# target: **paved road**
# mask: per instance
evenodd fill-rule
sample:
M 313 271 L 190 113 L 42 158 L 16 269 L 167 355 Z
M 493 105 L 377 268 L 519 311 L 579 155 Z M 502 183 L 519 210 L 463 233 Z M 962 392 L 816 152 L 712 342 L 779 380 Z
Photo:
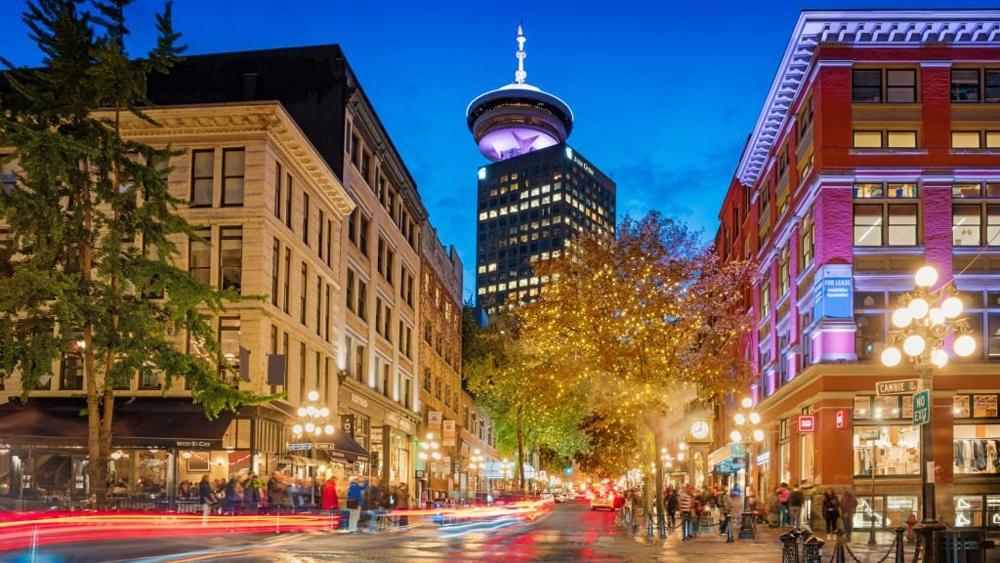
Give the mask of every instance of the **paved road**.
M 772 532 L 756 540 L 728 544 L 716 533 L 702 535 L 693 541 L 681 542 L 676 531 L 665 540 L 648 540 L 642 536 L 634 537 L 614 526 L 615 513 L 590 511 L 582 502 L 556 506 L 537 520 L 529 522 L 496 521 L 497 529 L 486 531 L 462 528 L 442 529 L 430 526 L 376 535 L 358 534 L 303 533 L 271 535 L 227 535 L 102 542 L 48 546 L 38 551 L 34 560 L 38 563 L 133 561 L 152 563 L 199 561 L 245 562 L 394 561 L 698 561 L 705 563 L 735 562 L 742 563 L 773 563 L 780 560 L 780 547 Z M 29 553 L 0 554 L 0 561 L 31 561 Z M 880 546 L 875 561 L 888 549 Z M 859 552 L 862 562 L 869 558 Z

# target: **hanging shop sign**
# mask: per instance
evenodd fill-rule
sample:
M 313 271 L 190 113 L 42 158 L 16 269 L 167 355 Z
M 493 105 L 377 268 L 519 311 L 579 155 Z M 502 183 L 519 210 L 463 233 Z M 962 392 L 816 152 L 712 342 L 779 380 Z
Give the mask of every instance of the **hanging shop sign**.
M 442 446 L 447 447 L 456 447 L 456 421 L 452 420 L 444 420 L 442 428 Z
M 846 420 L 847 416 L 846 411 L 847 410 L 842 409 L 835 411 L 835 424 L 837 429 L 842 429 L 846 428 Z
M 797 428 L 799 433 L 811 432 L 815 432 L 816 428 L 816 420 L 815 415 L 800 415 L 797 420 Z
M 814 293 L 815 297 L 813 312 L 814 319 L 842 319 L 853 318 L 853 273 L 850 265 L 838 264 L 828 264 L 821 267 L 814 283 Z

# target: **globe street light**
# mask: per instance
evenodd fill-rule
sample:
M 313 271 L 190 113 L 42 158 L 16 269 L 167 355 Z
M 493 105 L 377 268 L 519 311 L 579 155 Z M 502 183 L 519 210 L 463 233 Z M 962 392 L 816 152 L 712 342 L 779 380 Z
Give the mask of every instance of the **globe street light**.
M 934 266 L 926 265 L 917 270 L 914 277 L 916 289 L 900 297 L 899 306 L 891 315 L 893 327 L 889 332 L 886 346 L 881 355 L 881 362 L 888 367 L 895 367 L 905 358 L 914 366 L 926 390 L 930 393 L 933 388 L 933 374 L 948 363 L 949 355 L 946 349 L 949 339 L 953 353 L 964 358 L 975 352 L 976 342 L 966 319 L 959 318 L 963 311 L 963 306 L 952 281 L 936 289 L 931 289 L 940 278 Z M 943 528 L 936 518 L 935 486 L 933 482 L 934 460 L 932 419 L 921 425 L 921 465 L 923 530 L 925 550 L 929 562 L 933 559 L 932 538 L 934 530 Z
M 441 459 L 441 455 L 439 451 L 440 445 L 435 439 L 435 434 L 428 432 L 423 439 L 417 439 L 417 445 L 418 451 L 417 455 L 418 459 L 425 463 L 430 459 L 437 461 Z M 423 504 L 422 491 L 423 478 L 418 481 L 418 495 L 421 505 Z M 429 485 L 431 481 L 430 470 L 428 469 L 425 477 Z
M 730 433 L 730 437 L 733 443 L 739 444 L 743 442 L 745 438 L 740 428 L 747 427 L 748 434 L 746 438 L 758 443 L 764 442 L 765 432 L 757 426 L 761 423 L 761 416 L 754 408 L 752 397 L 745 397 L 740 401 L 740 406 L 733 418 L 737 428 Z M 743 492 L 744 502 L 744 509 L 746 509 L 748 500 L 749 479 L 752 441 L 745 446 L 744 488 Z
M 325 435 L 329 436 L 335 434 L 335 427 L 328 421 L 330 414 L 329 408 L 318 403 L 320 396 L 316 390 L 310 390 L 307 395 L 307 401 L 297 409 L 298 421 L 292 426 L 292 433 L 296 441 L 306 437 L 314 441 L 309 447 L 311 459 L 315 462 L 315 441 Z M 311 504 L 315 505 L 316 470 L 314 466 L 310 471 L 312 476 L 310 496 Z

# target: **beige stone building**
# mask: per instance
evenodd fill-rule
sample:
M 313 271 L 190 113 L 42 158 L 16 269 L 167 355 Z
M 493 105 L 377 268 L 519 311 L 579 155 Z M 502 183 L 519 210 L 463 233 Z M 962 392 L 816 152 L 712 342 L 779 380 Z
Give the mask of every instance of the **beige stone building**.
M 157 125 L 126 115 L 123 124 L 125 136 L 156 146 L 169 146 L 178 153 L 171 159 L 168 179 L 172 196 L 191 204 L 179 211 L 206 242 L 178 236 L 174 261 L 208 284 L 262 298 L 231 303 L 213 322 L 223 351 L 235 367 L 248 360 L 247 380 L 233 379 L 232 384 L 259 394 L 283 393 L 283 399 L 206 421 L 181 381 L 164 391 L 162 374 L 145 373 L 116 393 L 120 398 L 113 447 L 113 478 L 124 483 L 130 493 L 175 498 L 178 484 L 209 474 L 215 480 L 244 470 L 265 474 L 281 467 L 306 478 L 306 466 L 324 463 L 289 456 L 286 450 L 296 408 L 304 403 L 311 389 L 332 412 L 338 411 L 338 365 L 335 350 L 344 333 L 335 321 L 343 306 L 341 228 L 355 206 L 344 187 L 283 106 L 277 102 L 160 107 L 147 111 Z M 83 379 L 80 358 L 67 352 L 25 408 L 9 402 L 22 391 L 14 377 L 0 393 L 0 424 L 15 424 L 31 408 L 41 412 L 13 434 L 4 432 L 9 448 L 0 452 L 0 475 L 23 477 L 29 488 L 57 497 L 84 496 L 85 428 L 85 419 L 78 417 Z M 268 355 L 284 355 L 286 367 L 277 380 L 268 381 Z M 201 350 L 198 343 L 184 337 L 176 344 L 197 355 Z
M 441 459 L 428 459 L 424 465 L 424 488 L 431 499 L 460 494 L 465 489 L 461 463 L 462 391 L 461 377 L 462 313 L 462 263 L 454 247 L 445 248 L 433 228 L 427 222 L 421 249 L 420 315 L 421 323 L 420 356 L 422 409 L 421 414 L 421 436 L 433 435 L 433 441 L 439 444 Z

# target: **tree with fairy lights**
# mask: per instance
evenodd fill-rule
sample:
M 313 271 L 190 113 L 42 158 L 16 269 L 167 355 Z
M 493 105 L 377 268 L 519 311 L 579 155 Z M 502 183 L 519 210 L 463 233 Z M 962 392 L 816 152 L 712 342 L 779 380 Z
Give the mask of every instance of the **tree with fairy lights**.
M 753 266 L 744 262 L 722 262 L 713 250 L 700 243 L 698 233 L 675 221 L 653 212 L 638 220 L 624 218 L 615 241 L 586 236 L 575 239 L 564 256 L 535 268 L 538 275 L 548 280 L 538 301 L 522 308 L 520 338 L 543 372 L 555 383 L 555 392 L 576 395 L 584 388 L 589 410 L 601 419 L 603 427 L 630 427 L 643 445 L 645 462 L 655 462 L 655 491 L 663 491 L 663 460 L 660 453 L 667 435 L 666 421 L 692 398 L 711 399 L 738 390 L 751 373 L 736 349 L 750 325 L 743 302 L 743 289 L 753 274 Z M 664 512 L 662 495 L 657 495 L 657 506 L 661 519 Z M 622 464 L 634 459 L 634 453 L 622 451 Z

